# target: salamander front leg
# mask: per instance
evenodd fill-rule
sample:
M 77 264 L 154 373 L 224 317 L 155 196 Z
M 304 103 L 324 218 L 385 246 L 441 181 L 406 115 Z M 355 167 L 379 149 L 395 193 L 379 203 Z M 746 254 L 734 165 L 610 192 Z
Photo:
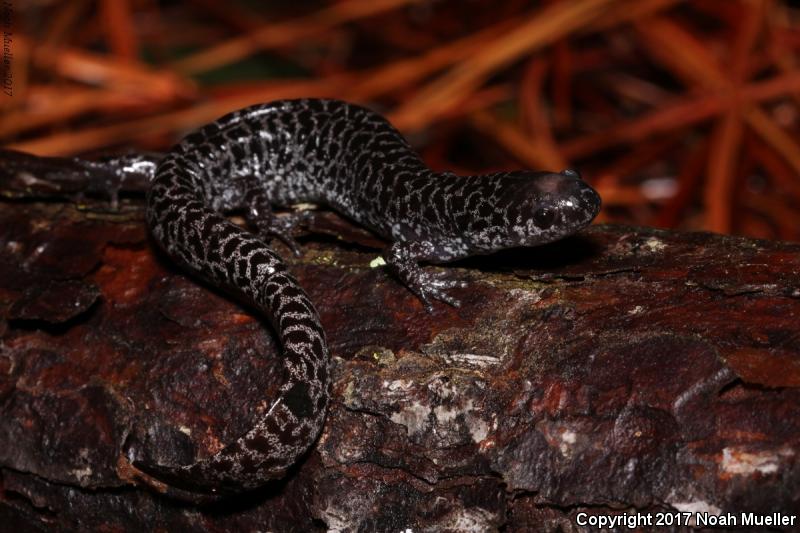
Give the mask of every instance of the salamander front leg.
M 452 259 L 448 256 L 443 256 L 436 244 L 430 241 L 399 241 L 392 244 L 384 253 L 384 258 L 392 272 L 402 281 L 404 285 L 422 300 L 428 312 L 432 311 L 432 299 L 439 300 L 455 307 L 460 307 L 460 301 L 446 292 L 450 289 L 467 287 L 467 282 L 457 280 L 446 279 L 447 273 L 443 272 L 434 273 L 423 270 L 419 265 L 419 261 L 429 261 L 440 262 Z

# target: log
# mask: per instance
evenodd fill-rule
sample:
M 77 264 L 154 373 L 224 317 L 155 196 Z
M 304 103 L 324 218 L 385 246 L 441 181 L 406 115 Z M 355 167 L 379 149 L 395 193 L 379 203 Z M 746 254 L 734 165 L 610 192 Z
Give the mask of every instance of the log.
M 325 427 L 316 445 L 288 476 L 247 494 L 196 504 L 179 501 L 172 487 L 153 488 L 129 462 L 125 451 L 135 442 L 154 463 L 183 463 L 211 454 L 244 432 L 263 411 L 280 380 L 279 347 L 262 317 L 178 269 L 147 237 L 140 184 L 122 192 L 118 207 L 92 194 L 84 172 L 75 170 L 75 183 L 48 187 L 44 168 L 74 168 L 71 160 L 46 160 L 3 153 L 16 162 L 0 175 L 0 506 L 0 523 L 23 530 L 489 531 L 597 531 L 588 520 L 637 519 L 640 532 L 654 529 L 658 519 L 671 521 L 658 531 L 685 531 L 687 520 L 703 531 L 703 518 L 777 518 L 776 530 L 797 531 L 800 502 L 800 245 L 718 235 L 618 226 L 594 226 L 569 239 L 539 248 L 512 250 L 435 267 L 470 284 L 457 292 L 462 308 L 437 305 L 429 315 L 415 297 L 377 264 L 379 240 L 333 214 L 319 210 L 301 239 L 305 254 L 296 258 L 276 244 L 319 309 L 333 358 L 333 396 Z

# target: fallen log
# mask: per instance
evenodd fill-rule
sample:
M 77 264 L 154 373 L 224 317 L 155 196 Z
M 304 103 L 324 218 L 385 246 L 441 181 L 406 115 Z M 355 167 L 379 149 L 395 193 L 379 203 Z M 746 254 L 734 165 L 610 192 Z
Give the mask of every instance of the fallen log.
M 457 292 L 462 308 L 437 305 L 429 315 L 419 301 L 375 262 L 380 241 L 331 213 L 318 212 L 302 239 L 304 254 L 297 259 L 276 243 L 319 309 L 333 358 L 333 398 L 323 434 L 312 450 L 286 478 L 244 495 L 195 505 L 177 501 L 172 486 L 154 490 L 125 454 L 135 442 L 153 464 L 179 464 L 210 455 L 251 427 L 280 383 L 279 350 L 268 326 L 253 312 L 184 273 L 157 250 L 145 231 L 141 182 L 123 192 L 118 206 L 92 194 L 84 171 L 75 168 L 76 183 L 49 186 L 41 169 L 75 162 L 21 158 L 0 179 L 0 487 L 0 523 L 21 529 L 100 530 L 442 531 L 590 531 L 602 519 L 637 519 L 639 528 L 680 531 L 714 516 L 720 526 L 742 526 L 742 519 L 774 519 L 777 530 L 797 530 L 800 499 L 800 245 L 723 236 L 615 226 L 593 226 L 572 238 L 540 248 L 514 250 L 437 267 L 470 284 Z M 611 531 L 630 531 L 617 521 Z

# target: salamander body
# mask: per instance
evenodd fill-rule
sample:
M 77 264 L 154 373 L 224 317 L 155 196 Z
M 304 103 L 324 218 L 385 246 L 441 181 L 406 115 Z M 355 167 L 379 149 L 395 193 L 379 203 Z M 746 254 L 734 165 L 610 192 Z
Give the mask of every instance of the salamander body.
M 118 159 L 118 167 L 153 173 L 147 197 L 147 222 L 154 238 L 172 258 L 196 274 L 252 303 L 270 320 L 282 343 L 286 379 L 263 418 L 248 432 L 211 457 L 188 465 L 151 467 L 148 471 L 153 475 L 204 492 L 248 489 L 280 476 L 313 444 L 321 429 L 329 396 L 329 353 L 315 307 L 267 241 L 275 236 L 297 251 L 290 229 L 302 216 L 274 217 L 271 208 L 305 202 L 324 204 L 391 241 L 383 255 L 389 269 L 430 308 L 434 299 L 457 306 L 458 302 L 448 291 L 463 284 L 420 269 L 419 262 L 439 263 L 511 247 L 538 245 L 563 238 L 588 225 L 598 213 L 601 198 L 572 169 L 557 173 L 524 171 L 467 176 L 432 172 L 391 124 L 366 108 L 335 100 L 304 99 L 272 102 L 235 111 L 189 134 L 157 164 Z M 254 233 L 229 222 L 224 213 L 242 209 Z

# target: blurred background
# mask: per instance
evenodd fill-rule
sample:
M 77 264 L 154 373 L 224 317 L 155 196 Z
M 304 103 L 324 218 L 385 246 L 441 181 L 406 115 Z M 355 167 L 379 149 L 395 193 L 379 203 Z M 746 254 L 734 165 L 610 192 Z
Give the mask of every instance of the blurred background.
M 536 2 L 517 0 L 307 0 L 284 1 L 212 0 L 0 0 L 0 21 L 3 31 L 3 93 L 0 97 L 0 145 L 41 155 L 92 155 L 124 150 L 166 150 L 186 132 L 239 107 L 280 98 L 333 97 L 363 103 L 385 114 L 407 136 L 431 167 L 465 174 L 515 168 L 548 169 L 578 168 L 605 200 L 600 221 L 717 232 L 800 241 L 800 6 L 795 2 L 771 0 L 555 0 Z

